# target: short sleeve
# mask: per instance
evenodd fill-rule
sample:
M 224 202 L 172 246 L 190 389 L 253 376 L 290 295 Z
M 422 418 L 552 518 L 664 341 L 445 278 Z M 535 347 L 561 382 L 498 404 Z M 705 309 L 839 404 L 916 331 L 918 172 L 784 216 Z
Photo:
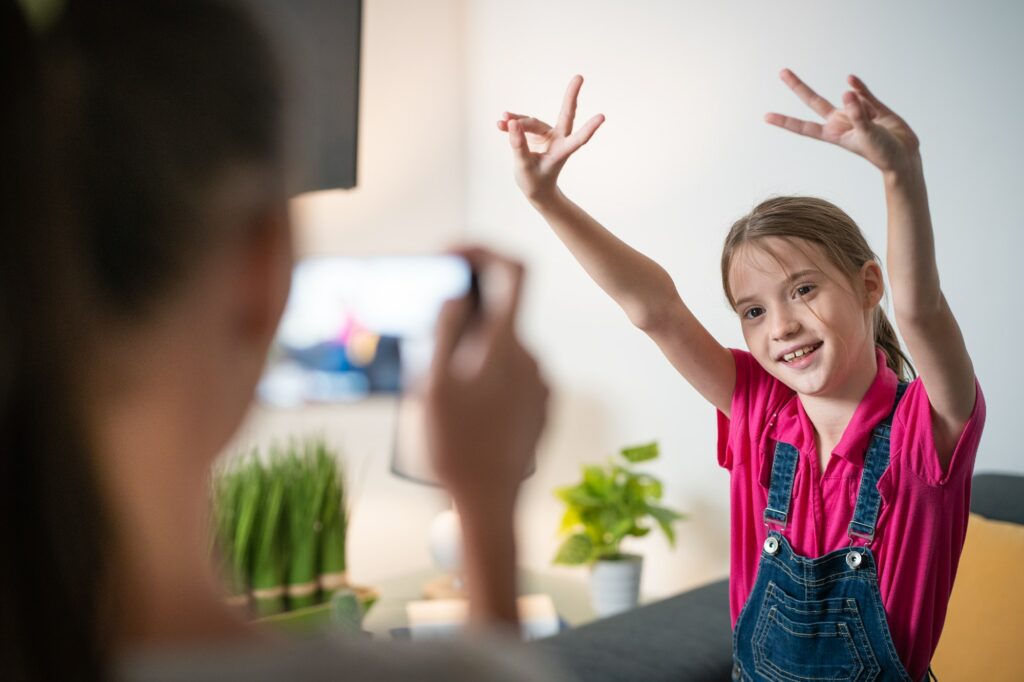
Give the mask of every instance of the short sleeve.
M 903 460 L 903 466 L 909 468 L 925 485 L 944 486 L 953 481 L 959 481 L 972 474 L 986 415 L 985 400 L 979 384 L 975 379 L 976 398 L 974 408 L 957 441 L 947 470 L 943 473 L 934 439 L 932 409 L 923 381 L 918 377 L 909 386 L 896 411 L 893 430 L 894 450 Z
M 763 428 L 766 414 L 776 380 L 763 369 L 750 352 L 730 348 L 736 367 L 736 381 L 730 405 L 730 416 L 726 417 L 721 411 L 716 410 L 718 429 L 717 449 L 719 465 L 728 470 L 748 460 Z

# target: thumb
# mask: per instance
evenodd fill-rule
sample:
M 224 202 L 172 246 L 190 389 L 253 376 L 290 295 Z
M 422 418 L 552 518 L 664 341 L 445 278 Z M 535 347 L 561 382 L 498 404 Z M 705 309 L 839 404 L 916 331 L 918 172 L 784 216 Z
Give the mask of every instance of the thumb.
M 516 120 L 509 120 L 507 124 L 509 135 L 509 142 L 516 158 L 519 162 L 525 164 L 529 162 L 530 158 L 530 153 L 523 127 L 520 121 Z

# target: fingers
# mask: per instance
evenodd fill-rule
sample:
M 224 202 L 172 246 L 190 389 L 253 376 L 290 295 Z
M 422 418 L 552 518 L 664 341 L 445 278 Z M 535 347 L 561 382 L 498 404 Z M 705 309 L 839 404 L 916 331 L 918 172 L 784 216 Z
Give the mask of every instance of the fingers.
M 513 120 L 518 121 L 520 125 L 526 133 L 541 135 L 546 135 L 551 130 L 551 126 L 540 120 L 532 117 L 504 112 L 503 118 L 497 121 L 497 127 L 503 131 L 508 131 L 508 123 Z
M 465 258 L 479 278 L 482 298 L 482 313 L 487 320 L 494 320 L 512 326 L 518 310 L 522 283 L 525 270 L 522 264 L 515 260 L 478 246 L 469 245 L 454 248 L 449 252 Z
M 471 309 L 470 300 L 465 296 L 460 298 L 447 301 L 442 308 L 438 318 L 435 336 L 435 346 L 432 366 L 435 372 L 439 375 L 446 373 L 460 338 L 467 324 Z
M 567 139 L 566 155 L 573 153 L 589 141 L 598 128 L 602 125 L 605 119 L 604 114 L 598 114 L 589 119 L 578 131 Z
M 524 117 L 516 119 L 521 128 L 522 127 L 525 132 L 540 135 L 544 135 L 548 134 L 552 127 L 540 120 L 532 117 Z
M 891 110 L 885 105 L 871 92 L 863 81 L 856 76 L 851 74 L 847 79 L 849 84 L 853 87 L 854 91 L 868 102 L 880 113 L 891 113 Z
M 793 72 L 789 69 L 783 69 L 780 73 L 780 77 L 800 99 L 819 115 L 826 118 L 835 108 L 830 102 L 818 94 L 808 86 Z
M 572 133 L 579 92 L 583 82 L 583 76 L 577 75 L 571 79 L 564 95 L 561 109 L 554 129 L 561 137 L 569 137 Z M 526 133 L 541 135 L 547 135 L 552 131 L 552 127 L 535 118 L 509 112 L 505 112 L 496 124 L 499 130 L 511 133 L 514 121 L 518 123 L 522 131 Z M 591 129 L 589 134 L 583 137 L 576 148 L 586 142 L 593 133 Z
M 563 136 L 568 136 L 572 133 L 573 122 L 576 114 L 576 110 L 578 95 L 583 82 L 583 76 L 577 75 L 571 79 L 564 95 L 561 110 L 556 125 L 557 132 Z
M 777 113 L 769 113 L 765 115 L 765 121 L 771 124 L 801 135 L 811 137 L 817 139 L 823 139 L 823 126 L 817 123 L 807 121 L 787 116 Z
M 508 332 L 514 328 L 519 306 L 524 269 L 521 263 L 490 253 L 490 260 L 484 269 L 478 270 L 484 317 L 492 324 L 487 324 L 491 333 L 495 335 Z
M 498 129 L 507 132 L 509 120 L 518 120 L 524 118 L 524 116 L 518 114 L 514 114 L 506 111 L 507 112 L 503 112 L 502 116 L 497 122 Z
M 447 302 L 443 307 L 437 323 L 432 373 L 435 380 L 453 373 L 466 377 L 474 376 L 486 366 L 491 358 L 509 347 L 508 341 L 514 340 L 514 322 L 518 307 L 523 266 L 509 259 L 478 246 L 462 246 L 448 250 L 451 254 L 459 256 L 466 260 L 479 279 L 481 299 L 479 308 L 475 308 L 469 295 Z
M 859 96 L 860 102 L 862 107 L 864 107 L 868 120 L 872 120 L 879 116 L 879 111 L 872 103 L 862 96 Z
M 509 120 L 508 125 L 509 143 L 517 160 L 521 163 L 525 164 L 529 162 L 530 156 L 530 152 L 523 128 L 517 120 Z
M 866 110 L 866 103 L 862 101 L 858 95 L 852 92 L 847 92 L 843 94 L 844 111 L 854 127 L 860 130 L 864 130 L 868 128 L 869 121 Z
M 507 132 L 508 128 L 508 120 L 516 120 L 524 118 L 524 116 L 505 111 L 507 112 L 503 112 L 502 116 L 497 122 L 498 129 Z

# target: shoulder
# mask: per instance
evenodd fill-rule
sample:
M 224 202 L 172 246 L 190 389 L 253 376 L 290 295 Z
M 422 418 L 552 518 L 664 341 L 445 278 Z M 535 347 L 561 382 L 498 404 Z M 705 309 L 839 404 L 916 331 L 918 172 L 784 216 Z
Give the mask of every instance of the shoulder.
M 793 396 L 792 390 L 765 370 L 750 352 L 730 347 L 736 366 L 736 381 L 730 406 L 729 418 L 718 412 L 718 452 L 720 465 L 728 469 L 748 458 L 765 429 L 770 416 Z
M 918 377 L 908 385 L 894 415 L 891 435 L 894 461 L 898 457 L 901 464 L 911 470 L 925 484 L 939 486 L 972 473 L 977 452 L 986 417 L 986 405 L 980 385 L 975 379 L 974 389 L 976 393 L 973 411 L 961 430 L 954 438 L 950 447 L 941 452 L 936 443 L 934 425 L 935 416 L 923 381 Z

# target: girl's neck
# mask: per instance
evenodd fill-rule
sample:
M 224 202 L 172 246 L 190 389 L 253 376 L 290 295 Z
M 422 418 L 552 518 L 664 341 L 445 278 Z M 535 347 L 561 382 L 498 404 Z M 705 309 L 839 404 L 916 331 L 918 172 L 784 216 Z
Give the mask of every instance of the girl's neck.
M 838 444 L 855 411 L 875 379 L 879 369 L 874 344 L 869 344 L 863 353 L 859 354 L 843 383 L 826 396 L 813 396 L 797 394 L 804 410 L 814 427 L 820 456 L 826 460 L 831 453 L 831 448 Z

